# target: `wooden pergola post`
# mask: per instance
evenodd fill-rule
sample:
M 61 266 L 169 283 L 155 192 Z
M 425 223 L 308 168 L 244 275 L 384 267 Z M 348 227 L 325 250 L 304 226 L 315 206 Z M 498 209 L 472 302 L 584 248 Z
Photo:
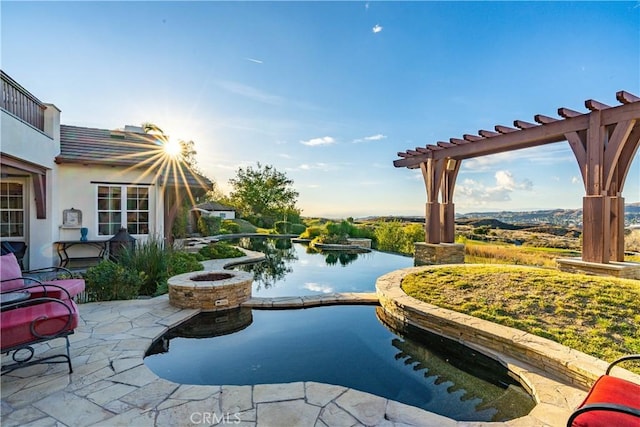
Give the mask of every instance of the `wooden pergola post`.
M 441 242 L 440 221 L 440 204 L 438 200 L 439 190 L 442 176 L 443 160 L 438 160 L 429 159 L 419 165 L 421 169 L 427 192 L 427 201 L 425 207 L 425 242 L 436 244 Z
M 446 160 L 441 188 L 441 194 L 442 200 L 440 217 L 441 223 L 441 241 L 444 243 L 454 243 L 455 239 L 455 206 L 453 202 L 453 196 L 457 175 L 460 168 L 461 162 L 453 159 L 446 159 Z

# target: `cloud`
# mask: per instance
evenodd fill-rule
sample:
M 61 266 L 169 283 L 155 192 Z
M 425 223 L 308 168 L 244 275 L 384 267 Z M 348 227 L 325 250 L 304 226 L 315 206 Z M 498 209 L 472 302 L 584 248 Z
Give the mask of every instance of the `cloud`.
M 303 163 L 296 167 L 285 168 L 285 170 L 292 172 L 299 171 L 309 171 L 316 170 L 326 172 L 326 171 L 335 170 L 336 168 L 332 165 L 325 163 L 319 162 L 314 163 Z
M 368 136 L 363 138 L 359 138 L 352 141 L 354 143 L 377 141 L 382 140 L 387 138 L 388 137 L 382 134 L 375 134 L 377 135 Z
M 576 184 L 581 183 L 581 181 L 578 177 L 574 176 L 571 178 L 571 182 L 572 184 Z
M 263 61 L 261 60 L 256 59 L 248 57 L 243 58 L 247 61 L 248 61 L 259 64 L 263 64 Z
M 372 28 L 372 32 L 374 33 L 378 33 L 382 31 L 383 29 L 383 27 L 378 24 L 377 24 Z
M 314 292 L 331 293 L 334 289 L 330 286 L 312 282 L 308 282 L 304 284 L 303 288 Z
M 300 141 L 301 144 L 309 146 L 313 146 L 328 145 L 333 144 L 336 142 L 334 138 L 329 136 L 324 136 L 326 137 L 315 138 L 305 141 Z
M 285 103 L 285 99 L 279 96 L 270 94 L 253 87 L 236 82 L 228 81 L 218 81 L 217 85 L 223 89 L 234 94 L 259 102 L 271 105 L 281 106 Z
M 309 164 L 303 164 L 299 166 L 300 171 L 301 170 L 327 170 L 328 166 L 326 163 L 323 163 L 319 162 L 321 163 Z
M 278 154 L 279 157 L 287 159 L 291 159 L 293 157 L 290 155 L 285 153 L 282 153 Z
M 471 179 L 466 179 L 460 184 L 456 186 L 455 193 L 461 200 L 462 204 L 466 204 L 484 205 L 493 202 L 502 202 L 511 200 L 511 193 L 518 190 L 531 191 L 533 187 L 533 183 L 528 179 L 517 181 L 511 172 L 506 170 L 501 170 L 496 172 L 494 176 L 495 182 L 495 186 L 486 186 L 481 182 Z

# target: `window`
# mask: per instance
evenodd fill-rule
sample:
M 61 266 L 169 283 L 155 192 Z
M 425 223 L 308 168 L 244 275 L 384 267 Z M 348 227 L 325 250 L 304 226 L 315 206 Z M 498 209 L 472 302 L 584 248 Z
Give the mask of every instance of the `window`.
M 16 182 L 0 182 L 0 237 L 8 238 L 17 237 L 23 238 L 25 229 L 24 225 L 25 215 L 24 192 L 23 184 Z
M 98 188 L 98 235 L 115 235 L 121 227 L 125 227 L 130 234 L 149 234 L 149 187 L 133 186 L 109 185 L 100 185 Z

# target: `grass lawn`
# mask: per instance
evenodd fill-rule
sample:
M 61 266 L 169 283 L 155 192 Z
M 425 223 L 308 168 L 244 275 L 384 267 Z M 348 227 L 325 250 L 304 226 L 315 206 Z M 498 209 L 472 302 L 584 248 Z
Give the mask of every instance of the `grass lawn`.
M 407 276 L 403 281 L 402 288 L 408 295 L 428 303 L 522 330 L 547 338 L 609 362 L 622 355 L 640 352 L 640 281 L 565 273 L 547 269 L 488 265 L 475 265 L 463 267 L 448 266 Z

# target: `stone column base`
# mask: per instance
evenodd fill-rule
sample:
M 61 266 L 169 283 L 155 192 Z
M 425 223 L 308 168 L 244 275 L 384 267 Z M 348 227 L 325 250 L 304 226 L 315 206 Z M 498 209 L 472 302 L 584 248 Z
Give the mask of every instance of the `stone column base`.
M 606 264 L 583 261 L 581 258 L 560 258 L 556 260 L 559 271 L 596 275 L 599 276 L 611 276 L 620 278 L 635 279 L 640 279 L 640 263 L 626 262 L 611 262 Z
M 439 243 L 437 244 L 421 242 L 417 242 L 415 245 L 414 265 L 418 266 L 423 265 L 450 264 L 463 264 L 465 256 L 465 248 L 464 244 L 448 243 Z

